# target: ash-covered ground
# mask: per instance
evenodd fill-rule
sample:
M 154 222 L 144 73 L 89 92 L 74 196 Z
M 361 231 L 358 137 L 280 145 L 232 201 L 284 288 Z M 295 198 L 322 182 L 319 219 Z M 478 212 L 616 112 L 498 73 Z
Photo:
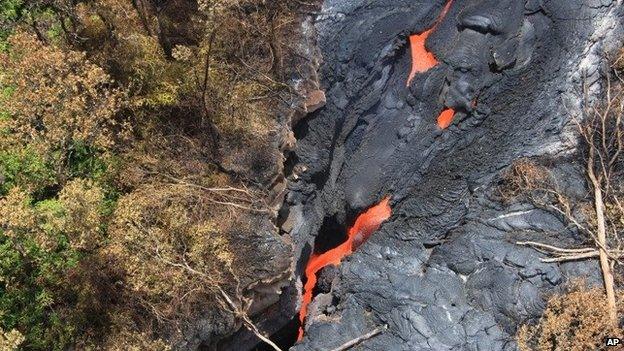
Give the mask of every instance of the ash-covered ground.
M 502 172 L 518 157 L 545 156 L 567 193 L 583 197 L 587 190 L 578 155 L 571 116 L 578 107 L 584 80 L 593 94 L 600 94 L 603 57 L 621 36 L 622 4 L 616 0 L 455 0 L 426 43 L 440 63 L 406 84 L 411 64 L 408 37 L 431 28 L 447 1 L 443 0 L 327 0 L 315 23 L 323 62 L 320 73 L 328 104 L 296 126 L 297 147 L 292 159 L 297 177 L 291 177 L 285 208 L 286 230 L 293 239 L 299 260 L 295 274 L 300 280 L 312 248 L 337 243 L 359 212 L 391 195 L 392 217 L 363 245 L 336 267 L 320 272 L 322 285 L 312 304 L 306 321 L 304 338 L 292 350 L 329 350 L 383 325 L 385 331 L 353 348 L 359 350 L 514 350 L 516 327 L 540 316 L 548 293 L 556 292 L 573 277 L 586 277 L 588 283 L 602 284 L 597 261 L 548 264 L 540 262 L 541 253 L 515 244 L 517 240 L 531 240 L 572 245 L 581 241 L 579 234 L 559 217 L 525 203 L 501 204 L 497 191 Z M 457 110 L 452 126 L 441 131 L 435 120 L 444 106 Z

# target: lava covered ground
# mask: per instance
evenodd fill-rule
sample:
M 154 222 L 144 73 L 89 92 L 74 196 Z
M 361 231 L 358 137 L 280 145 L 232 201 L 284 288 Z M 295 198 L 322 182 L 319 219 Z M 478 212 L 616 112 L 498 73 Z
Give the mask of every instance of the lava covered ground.
M 353 348 L 360 350 L 515 350 L 514 336 L 518 326 L 541 315 L 546 294 L 557 291 L 571 278 L 583 276 L 591 283 L 601 284 L 597 261 L 550 264 L 540 262 L 540 252 L 514 244 L 519 240 L 539 238 L 543 241 L 575 244 L 580 236 L 556 216 L 526 203 L 502 205 L 495 194 L 501 173 L 518 157 L 547 155 L 569 192 L 581 194 L 586 191 L 581 168 L 575 161 L 575 138 L 569 112 L 578 108 L 582 76 L 595 94 L 600 91 L 602 54 L 621 37 L 622 3 L 614 0 L 425 0 L 326 0 L 316 22 L 318 44 L 324 60 L 320 73 L 328 104 L 296 126 L 297 147 L 290 162 L 298 165 L 298 179 L 291 181 L 284 209 L 298 260 L 295 272 L 301 297 L 308 261 L 338 245 L 360 213 L 389 196 L 392 214 L 370 238 L 339 263 L 316 273 L 325 286 L 317 290 L 306 312 L 303 338 L 293 350 L 329 350 L 383 325 L 387 330 Z M 428 32 L 424 45 L 435 61 L 424 70 L 415 70 L 410 37 Z M 454 117 L 447 113 L 442 124 L 439 116 L 446 108 L 455 111 Z

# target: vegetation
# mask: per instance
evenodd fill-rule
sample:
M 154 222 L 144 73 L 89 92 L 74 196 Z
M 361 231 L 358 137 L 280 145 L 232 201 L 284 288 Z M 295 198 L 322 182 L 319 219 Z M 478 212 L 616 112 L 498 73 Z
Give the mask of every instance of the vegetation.
M 534 326 L 523 326 L 518 333 L 518 342 L 520 351 L 574 351 L 597 350 L 605 349 L 605 341 L 607 337 L 615 337 L 623 334 L 624 330 L 618 326 L 611 323 L 610 314 L 606 297 L 603 291 L 599 288 L 587 289 L 578 283 L 572 285 L 568 291 L 563 294 L 553 296 L 549 301 L 546 309 L 539 323 Z
M 615 62 L 605 81 L 604 100 L 590 102 L 587 86 L 583 87 L 584 102 L 582 110 L 571 117 L 578 128 L 580 136 L 580 156 L 584 159 L 583 169 L 589 192 L 584 198 L 573 197 L 559 187 L 558 177 L 538 160 L 522 159 L 514 163 L 505 174 L 503 183 L 500 188 L 502 197 L 505 201 L 526 200 L 541 208 L 556 214 L 586 237 L 586 242 L 580 247 L 561 247 L 543 242 L 517 242 L 517 244 L 532 247 L 546 255 L 542 262 L 561 262 L 581 260 L 597 260 L 602 274 L 604 289 L 582 289 L 578 284 L 565 294 L 555 296 L 551 299 L 543 316 L 536 326 L 521 328 L 518 335 L 520 349 L 546 351 L 600 349 L 604 347 L 604 337 L 622 334 L 622 302 L 621 285 L 622 279 L 621 268 L 624 246 L 621 235 L 624 223 L 624 208 L 621 201 L 624 197 L 624 171 L 622 159 L 624 148 L 624 81 L 620 77 L 622 73 L 622 54 Z M 616 83 L 611 82 L 612 77 L 617 79 Z
M 292 1 L 231 0 L 171 1 L 160 2 L 111 0 L 9 0 L 0 2 L 0 350 L 44 350 L 87 349 L 126 350 L 168 350 L 184 337 L 190 319 L 219 309 L 240 317 L 248 306 L 239 289 L 253 279 L 246 275 L 252 265 L 264 265 L 266 257 L 254 257 L 254 250 L 231 246 L 240 239 L 241 223 L 253 223 L 256 214 L 267 214 L 264 189 L 253 172 L 238 172 L 230 167 L 243 159 L 270 159 L 272 136 L 277 126 L 276 107 L 290 92 L 282 82 L 289 51 L 286 39 L 295 15 Z M 255 329 L 245 315 L 242 324 Z M 256 168 L 275 166 L 267 163 Z

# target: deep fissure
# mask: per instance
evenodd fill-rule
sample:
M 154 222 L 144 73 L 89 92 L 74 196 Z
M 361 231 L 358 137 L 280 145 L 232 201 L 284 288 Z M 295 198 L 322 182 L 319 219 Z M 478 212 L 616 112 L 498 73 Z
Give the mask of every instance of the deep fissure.
M 273 342 L 283 350 L 287 350 L 295 344 L 297 340 L 297 331 L 300 324 L 298 316 L 293 316 L 293 318 L 280 329 L 276 332 L 270 335 L 270 337 Z M 253 348 L 252 351 L 274 351 L 274 348 L 267 344 L 263 342 L 259 342 L 256 347 Z
M 322 254 L 338 246 L 347 240 L 347 231 L 344 225 L 340 223 L 336 216 L 328 216 L 330 217 L 325 217 L 314 242 L 314 249 L 311 255 L 318 254 Z
M 299 326 L 298 340 L 302 340 L 304 333 L 304 325 L 308 310 L 309 305 L 314 297 L 314 290 L 317 284 L 318 274 L 323 268 L 333 265 L 338 266 L 344 258 L 351 254 L 369 238 L 391 215 L 390 198 L 386 197 L 379 203 L 369 208 L 358 216 L 353 225 L 349 228 L 344 242 L 322 253 L 317 253 L 316 247 L 312 252 L 305 269 L 305 281 L 303 290 L 302 303 L 299 315 L 300 327 Z M 331 227 L 332 221 L 327 225 Z

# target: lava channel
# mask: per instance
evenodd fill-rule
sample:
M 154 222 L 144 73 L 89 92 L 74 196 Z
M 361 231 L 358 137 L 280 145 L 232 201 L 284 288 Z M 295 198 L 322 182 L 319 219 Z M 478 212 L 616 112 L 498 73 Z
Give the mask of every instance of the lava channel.
M 303 325 L 308 311 L 308 307 L 313 297 L 313 290 L 317 281 L 317 272 L 323 268 L 330 265 L 339 265 L 342 259 L 352 253 L 367 240 L 380 226 L 385 221 L 391 216 L 391 209 L 388 196 L 378 204 L 370 208 L 358 216 L 353 226 L 349 228 L 347 240 L 336 247 L 321 254 L 312 254 L 306 266 L 305 273 L 307 280 L 305 284 L 301 307 L 299 317 L 301 323 L 298 336 L 298 341 L 302 339 L 304 334 Z
M 435 30 L 439 24 L 444 18 L 448 12 L 453 1 L 454 0 L 449 0 L 431 28 L 421 33 L 417 34 L 411 35 L 409 39 L 410 43 L 412 63 L 410 73 L 408 77 L 406 85 L 409 86 L 416 74 L 423 73 L 436 66 L 439 62 L 433 53 L 426 48 L 426 41 L 428 38 Z M 452 122 L 455 112 L 453 109 L 447 108 L 442 111 L 437 120 L 438 126 L 442 129 L 446 129 Z

